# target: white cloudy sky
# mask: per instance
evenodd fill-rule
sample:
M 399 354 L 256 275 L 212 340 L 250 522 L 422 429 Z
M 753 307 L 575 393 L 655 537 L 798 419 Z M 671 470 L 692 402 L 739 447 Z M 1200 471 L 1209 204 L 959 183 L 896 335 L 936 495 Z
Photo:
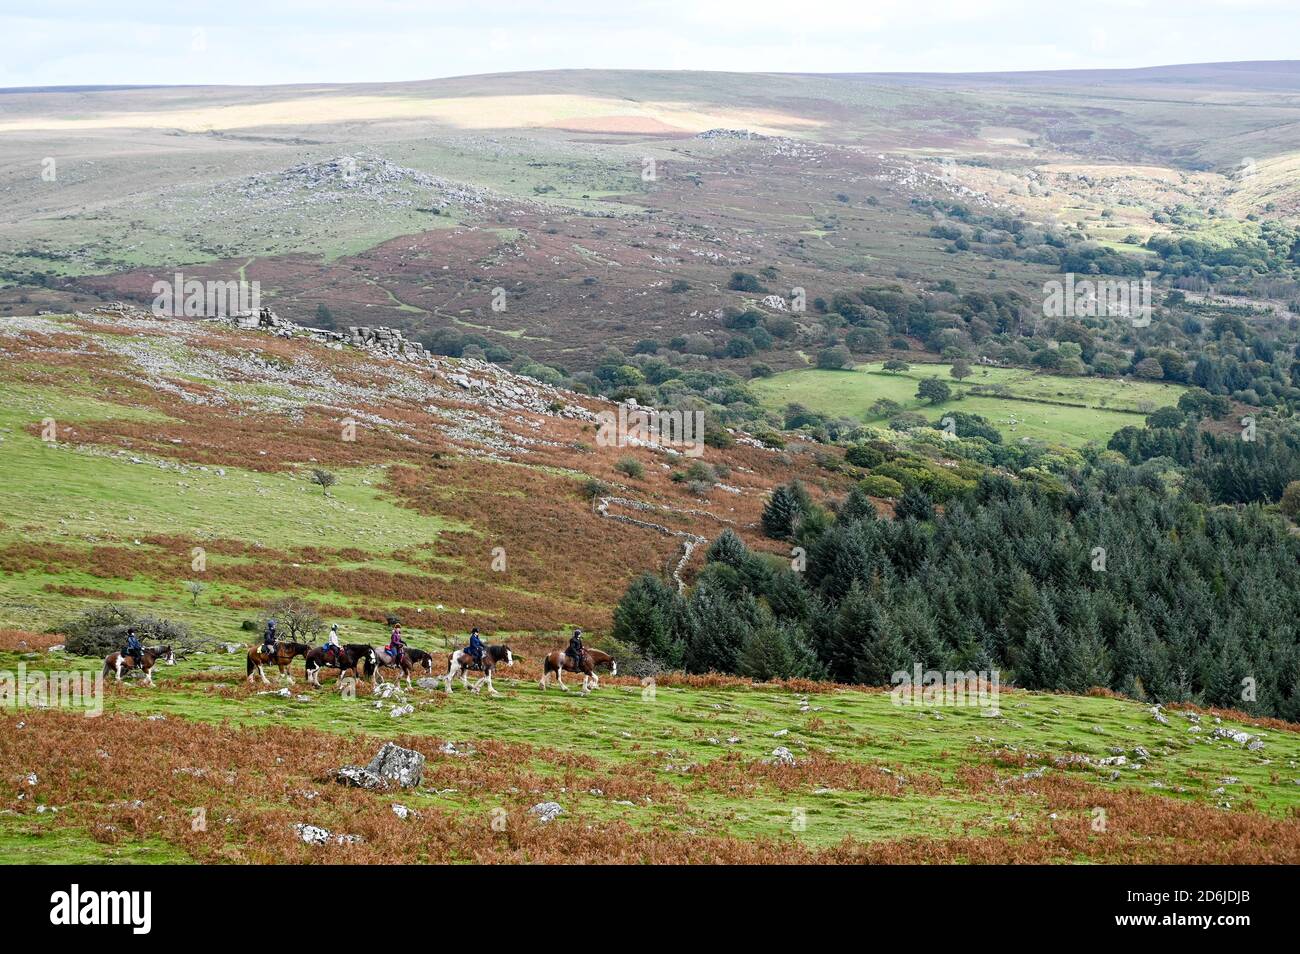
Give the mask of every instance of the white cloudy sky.
M 1300 0 L 747 0 L 282 0 L 64 0 L 46 5 L 5 0 L 0 16 L 5 53 L 0 59 L 0 87 L 85 84 L 235 84 L 390 81 L 492 72 L 560 68 L 636 68 L 819 72 L 948 71 L 1115 67 L 1255 59 L 1282 59 L 1300 57 Z

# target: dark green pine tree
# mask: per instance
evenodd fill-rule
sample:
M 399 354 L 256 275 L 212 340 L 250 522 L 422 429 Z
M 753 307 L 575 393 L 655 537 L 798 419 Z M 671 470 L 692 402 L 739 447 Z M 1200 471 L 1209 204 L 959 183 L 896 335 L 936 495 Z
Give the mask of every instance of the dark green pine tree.
M 1236 632 L 1232 631 L 1222 640 L 1220 649 L 1210 664 L 1205 690 L 1206 699 L 1211 705 L 1241 709 L 1251 712 L 1254 708 L 1254 702 L 1243 699 L 1243 683 L 1252 668 L 1246 658 L 1241 641 Z
M 661 665 L 673 668 L 681 666 L 684 647 L 679 634 L 675 632 L 675 604 L 682 602 L 675 590 L 659 578 L 650 574 L 643 574 L 632 581 L 614 611 L 611 634 L 616 639 L 629 643 Z
M 706 562 L 719 562 L 740 570 L 745 569 L 751 557 L 751 553 L 741 538 L 731 528 L 726 528 L 712 543 L 706 555 Z
M 740 674 L 762 681 L 784 678 L 817 678 L 823 671 L 815 655 L 796 629 L 778 624 L 770 624 L 759 627 L 746 635 L 737 657 L 737 667 Z
M 860 581 L 855 580 L 841 601 L 822 648 L 821 657 L 826 664 L 832 679 L 841 682 L 853 682 L 856 677 L 856 664 L 864 641 L 878 624 L 879 610 L 878 604 L 866 593 Z
M 1110 656 L 1095 619 L 1081 621 L 1080 627 L 1069 633 L 1062 653 L 1061 668 L 1062 687 L 1077 692 L 1083 692 L 1093 687 L 1110 688 L 1113 672 Z
M 849 522 L 857 520 L 873 520 L 877 518 L 878 513 L 874 504 L 866 493 L 856 484 L 840 505 L 836 517 L 837 522 Z
M 895 508 L 895 516 L 899 519 L 910 517 L 922 521 L 932 520 L 935 515 L 933 502 L 929 495 L 918 486 L 913 485 L 905 490 Z
M 761 522 L 764 534 L 773 539 L 785 540 L 791 537 L 800 514 L 800 500 L 794 489 L 787 485 L 779 485 L 772 492 L 761 516 Z
M 736 658 L 746 635 L 763 622 L 758 605 L 748 593 L 733 597 L 725 584 L 711 575 L 703 573 L 687 603 L 684 667 L 694 673 L 715 672 L 728 673 L 736 671 Z
M 889 685 L 893 674 L 901 670 L 910 672 L 917 660 L 900 634 L 891 624 L 887 613 L 874 598 L 869 598 L 870 615 L 869 628 L 859 650 L 854 669 L 855 678 L 858 682 L 870 685 Z

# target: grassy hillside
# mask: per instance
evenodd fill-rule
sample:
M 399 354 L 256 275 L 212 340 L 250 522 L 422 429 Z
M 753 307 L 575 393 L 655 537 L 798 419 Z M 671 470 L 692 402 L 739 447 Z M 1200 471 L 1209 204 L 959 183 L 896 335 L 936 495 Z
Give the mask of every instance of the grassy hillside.
M 500 697 L 422 688 L 380 700 L 363 687 L 355 700 L 297 685 L 286 693 L 245 685 L 241 656 L 201 654 L 160 672 L 158 687 L 111 687 L 105 716 L 94 719 L 57 711 L 5 714 L 0 759 L 6 777 L 38 776 L 0 828 L 0 861 L 497 861 L 728 860 L 1294 862 L 1300 855 L 1295 819 L 1300 735 L 1276 725 L 1260 727 L 1187 710 L 1156 718 L 1145 706 L 1125 700 L 1003 692 L 998 709 L 895 707 L 888 693 L 812 685 L 749 686 L 732 679 L 669 680 L 650 688 L 631 678 L 608 678 L 589 696 L 537 688 L 536 641 L 516 644 L 528 657 L 499 682 Z M 334 768 L 367 760 L 385 739 L 394 739 L 429 756 L 422 787 L 394 793 L 364 793 L 329 781 Z M 50 640 L 8 631 L 0 668 L 87 666 L 62 654 L 14 651 Z M 358 845 L 303 845 L 291 827 L 301 822 L 364 838 Z M 549 800 L 565 808 L 560 820 L 542 826 L 528 809 Z M 205 808 L 208 831 L 192 831 L 193 809 Z M 418 815 L 400 822 L 389 807 L 396 801 Z M 1234 731 L 1264 742 L 1253 750 L 1230 736 Z M 395 718 L 390 711 L 408 702 L 415 711 Z
M 772 410 L 782 410 L 792 402 L 826 414 L 883 425 L 889 416 L 875 413 L 871 406 L 881 398 L 897 402 L 904 410 L 920 412 L 933 421 L 940 420 L 947 411 L 956 410 L 983 416 L 1008 440 L 1031 438 L 1068 446 L 1079 446 L 1090 441 L 1105 442 L 1113 432 L 1127 425 L 1140 425 L 1144 415 L 1158 407 L 1175 405 L 1183 387 L 1159 382 L 1071 377 L 1031 372 L 1023 369 L 974 366 L 972 376 L 960 383 L 949 376 L 951 364 L 914 364 L 905 372 L 885 372 L 880 361 L 857 366 L 852 372 L 811 369 L 792 370 L 752 382 L 751 387 Z M 928 377 L 939 377 L 953 389 L 953 399 L 934 406 L 915 397 L 919 382 Z M 977 394 L 976 389 L 1003 388 L 1007 396 Z
M 785 552 L 756 531 L 769 489 L 797 475 L 820 500 L 842 494 L 849 479 L 817 464 L 817 450 L 794 441 L 781 453 L 740 441 L 707 457 L 729 475 L 710 491 L 673 481 L 676 459 L 660 450 L 598 446 L 589 414 L 604 404 L 509 375 L 484 363 L 436 360 L 424 366 L 221 326 L 103 314 L 0 320 L 0 673 L 96 670 L 99 662 L 59 651 L 61 622 L 109 600 L 189 625 L 200 648 L 158 672 L 158 686 L 109 685 L 102 718 L 59 709 L 0 709 L 0 773 L 11 782 L 0 815 L 0 861 L 239 862 L 262 861 L 830 861 L 1297 862 L 1300 740 L 1293 726 L 1232 713 L 1154 712 L 1130 700 L 1004 691 L 996 707 L 896 707 L 887 692 L 814 683 L 751 684 L 731 677 L 608 677 L 588 696 L 538 688 L 539 659 L 578 624 L 605 643 L 612 606 L 633 574 L 661 571 L 683 559 L 682 532 L 711 537 L 731 526 L 752 546 Z M 498 680 L 498 698 L 423 685 L 399 697 L 304 687 L 300 662 L 292 688 L 246 683 L 241 623 L 284 594 L 308 598 L 353 641 L 382 642 L 388 612 L 400 615 L 411 644 L 441 653 L 475 624 L 521 656 Z M 374 794 L 334 784 L 335 768 L 366 761 L 390 738 L 430 758 L 420 789 Z M 1096 382 L 989 373 L 1027 397 L 1103 399 Z M 313 847 L 298 837 L 298 823 L 362 839 Z M 864 371 L 829 377 L 914 389 L 915 380 Z M 549 800 L 564 807 L 558 820 L 542 824 L 528 810 Z M 307 478 L 314 466 L 339 475 L 328 496 Z M 628 455 L 643 463 L 644 476 L 631 479 L 613 465 Z M 1106 399 L 1112 408 L 1160 396 L 1146 390 Z M 603 514 L 583 490 L 593 478 L 606 486 Z M 341 439 L 340 419 L 359 421 L 356 441 Z M 493 568 L 494 547 L 504 547 L 509 567 Z M 207 585 L 196 600 L 183 587 L 189 579 Z M 610 519 L 623 514 L 661 529 Z M 394 801 L 417 813 L 399 820 Z

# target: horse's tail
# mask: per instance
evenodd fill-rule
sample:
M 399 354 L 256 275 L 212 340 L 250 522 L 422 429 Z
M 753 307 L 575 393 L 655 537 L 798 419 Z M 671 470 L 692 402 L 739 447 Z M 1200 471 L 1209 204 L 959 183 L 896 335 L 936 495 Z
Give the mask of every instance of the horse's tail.
M 251 676 L 256 668 L 253 659 L 253 655 L 251 651 L 247 654 L 247 675 Z
M 111 655 L 105 658 L 102 675 L 107 676 L 113 671 L 113 667 L 110 661 L 113 657 Z

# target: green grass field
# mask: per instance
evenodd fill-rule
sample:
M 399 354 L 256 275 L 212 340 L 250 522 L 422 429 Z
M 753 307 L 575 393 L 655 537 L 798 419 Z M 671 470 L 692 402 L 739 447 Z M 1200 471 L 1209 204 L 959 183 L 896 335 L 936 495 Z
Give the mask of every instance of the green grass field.
M 411 567 L 391 558 L 393 550 L 426 546 L 447 528 L 465 529 L 443 518 L 422 515 L 380 495 L 383 467 L 355 468 L 342 471 L 328 498 L 301 473 L 259 473 L 235 467 L 204 467 L 142 455 L 48 444 L 24 429 L 49 417 L 61 425 L 105 419 L 166 420 L 158 413 L 104 402 L 70 388 L 12 387 L 0 383 L 0 475 L 0 546 L 42 539 L 89 551 L 98 544 L 137 547 L 141 568 L 164 553 L 140 540 L 156 535 L 196 539 L 233 539 L 279 551 L 309 547 L 363 550 L 368 560 L 337 566 L 411 572 Z M 206 605 L 221 597 L 271 599 L 284 594 L 249 584 L 211 583 L 198 607 L 189 605 L 178 580 L 165 584 L 146 576 L 105 578 L 77 569 L 55 574 L 38 570 L 0 574 L 0 626 L 29 627 L 35 614 L 47 622 L 74 614 L 86 601 L 50 592 L 54 586 L 108 589 L 141 601 L 163 601 L 170 615 L 195 625 L 200 633 L 235 633 L 245 613 Z M 210 568 L 247 563 L 248 557 L 211 553 L 206 556 Z M 357 623 L 378 640 L 382 626 Z M 327 606 L 331 594 L 320 594 Z
M 908 372 L 896 373 L 882 371 L 881 361 L 857 366 L 853 371 L 829 371 L 812 368 L 791 370 L 749 384 L 766 406 L 779 412 L 792 402 L 835 417 L 847 417 L 873 424 L 885 424 L 887 417 L 873 413 L 872 405 L 881 398 L 894 401 L 907 411 L 918 411 L 934 422 L 951 409 L 982 415 L 1008 439 L 1028 438 L 1074 447 L 1093 441 L 1104 443 L 1116 430 L 1127 425 L 1141 425 L 1144 415 L 1158 407 L 1175 404 L 1184 387 L 1159 382 L 1073 377 L 1036 373 L 1022 369 L 973 367 L 973 375 L 960 384 L 949 376 L 950 364 L 913 364 Z M 926 377 L 938 377 L 953 387 L 953 400 L 933 406 L 915 397 L 918 384 Z M 974 394 L 974 387 L 1006 387 L 1009 397 Z
M 1265 740 L 1258 752 L 1214 734 L 1218 719 L 1171 711 L 1165 726 L 1137 702 L 1002 691 L 997 708 L 897 706 L 887 692 L 846 690 L 808 694 L 777 686 L 699 688 L 665 685 L 650 691 L 628 679 L 585 695 L 540 689 L 533 680 L 499 678 L 500 697 L 418 688 L 406 697 L 415 710 L 399 720 L 389 714 L 398 700 L 378 701 L 367 693 L 344 699 L 329 682 L 322 691 L 296 685 L 287 696 L 259 685 L 244 690 L 243 655 L 198 654 L 161 670 L 154 689 L 129 682 L 108 691 L 106 711 L 236 728 L 303 727 L 330 736 L 370 739 L 374 749 L 396 732 L 472 751 L 481 740 L 527 747 L 534 755 L 512 769 L 532 772 L 532 789 L 520 794 L 506 769 L 483 752 L 434 763 L 431 782 L 399 796 L 407 806 L 471 819 L 504 806 L 554 800 L 565 808 L 567 824 L 625 823 L 650 832 L 776 840 L 822 849 L 841 843 L 984 837 L 1005 839 L 1010 847 L 1069 821 L 1090 821 L 1095 806 L 1132 796 L 1228 809 L 1246 803 L 1265 816 L 1281 820 L 1300 806 L 1300 786 L 1277 768 L 1300 760 L 1300 734 L 1233 726 Z M 25 815 L 0 824 L 0 861 L 46 860 L 140 862 L 186 860 L 185 851 L 152 831 L 132 841 L 101 844 L 44 815 Z M 0 669 L 85 667 L 93 661 L 52 653 L 0 652 Z M 1061 778 L 1096 788 L 1094 799 L 1066 807 L 1049 788 L 1021 784 L 1027 772 L 1033 778 Z M 58 792 L 37 788 L 39 805 L 92 816 L 96 806 L 60 804 Z M 788 780 L 768 766 L 778 746 L 813 770 L 791 768 Z M 303 811 L 303 820 L 330 826 L 343 823 L 321 811 Z M 1092 849 L 1105 858 L 1108 832 L 1094 832 Z M 188 767 L 207 767 L 200 751 L 181 755 Z M 385 812 L 393 795 L 374 794 L 374 811 Z M 144 796 L 150 808 L 166 805 L 167 796 L 157 792 Z M 653 797 L 634 797 L 620 785 L 656 791 Z M 437 781 L 443 769 L 460 779 L 455 786 Z M 1113 821 L 1117 833 L 1128 824 L 1117 810 Z M 581 760 L 577 769 L 558 764 L 568 756 Z

